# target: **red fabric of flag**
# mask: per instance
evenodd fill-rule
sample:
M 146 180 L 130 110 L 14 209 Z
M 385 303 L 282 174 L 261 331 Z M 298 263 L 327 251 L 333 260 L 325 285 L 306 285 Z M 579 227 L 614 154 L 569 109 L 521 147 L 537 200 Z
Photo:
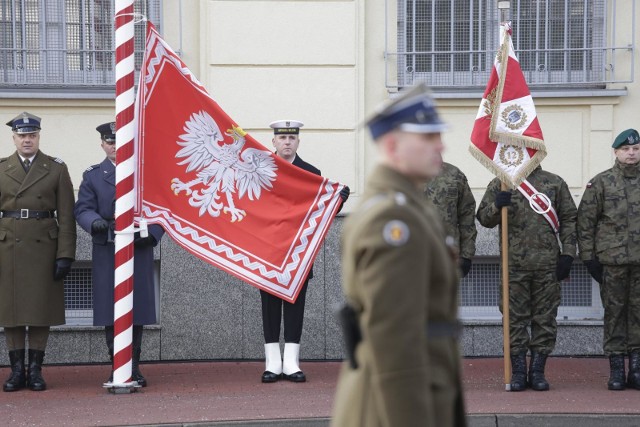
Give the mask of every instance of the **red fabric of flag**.
M 255 286 L 290 302 L 294 302 L 341 203 L 340 192 L 345 186 L 296 167 L 276 156 L 242 130 L 220 107 L 182 61 L 160 36 L 152 25 L 148 23 L 145 54 L 140 76 L 136 110 L 137 121 L 136 215 L 151 223 L 160 224 L 173 239 L 191 253 Z
M 540 163 L 546 155 L 546 148 L 533 101 L 524 76 L 514 52 L 511 36 L 511 28 L 509 23 L 502 23 L 500 30 L 501 44 L 497 53 L 488 83 L 481 102 L 472 132 L 470 150 L 471 154 L 504 182 L 513 188 L 517 188 L 522 182 Z

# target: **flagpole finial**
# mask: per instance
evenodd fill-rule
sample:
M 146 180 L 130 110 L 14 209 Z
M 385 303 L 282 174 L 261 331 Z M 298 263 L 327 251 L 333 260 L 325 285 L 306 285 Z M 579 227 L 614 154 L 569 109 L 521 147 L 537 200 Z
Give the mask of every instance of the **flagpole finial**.
M 500 13 L 500 20 L 501 22 L 505 22 L 508 20 L 508 16 L 510 7 L 510 1 L 508 0 L 498 0 L 497 5 L 498 9 Z

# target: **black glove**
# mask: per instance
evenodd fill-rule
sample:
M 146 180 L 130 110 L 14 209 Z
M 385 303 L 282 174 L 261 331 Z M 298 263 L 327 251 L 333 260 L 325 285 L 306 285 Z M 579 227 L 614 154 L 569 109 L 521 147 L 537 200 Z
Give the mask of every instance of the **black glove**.
M 91 235 L 96 235 L 94 234 L 102 233 L 107 231 L 109 227 L 109 222 L 103 219 L 97 219 L 92 222 L 91 227 Z
M 471 268 L 472 263 L 471 259 L 461 257 L 459 260 L 459 263 L 463 278 L 467 276 Z
M 340 192 L 340 196 L 342 199 L 342 203 L 345 203 L 349 197 L 350 193 L 350 188 L 347 186 L 345 186 Z
M 512 195 L 510 191 L 499 191 L 496 196 L 495 203 L 496 207 L 500 209 L 501 208 L 505 206 L 510 206 L 511 204 L 511 199 Z
M 557 280 L 562 281 L 569 277 L 573 260 L 573 257 L 566 255 L 560 255 L 557 265 L 556 270 L 556 274 Z
M 55 262 L 53 278 L 56 281 L 64 279 L 70 271 L 72 263 L 72 259 L 68 258 L 58 258 Z
M 603 268 L 601 263 L 596 259 L 584 261 L 585 266 L 592 277 L 601 285 L 603 278 Z
M 146 237 L 135 237 L 134 241 L 134 245 L 137 247 L 141 248 L 148 247 L 155 247 L 157 244 L 157 240 L 150 234 Z

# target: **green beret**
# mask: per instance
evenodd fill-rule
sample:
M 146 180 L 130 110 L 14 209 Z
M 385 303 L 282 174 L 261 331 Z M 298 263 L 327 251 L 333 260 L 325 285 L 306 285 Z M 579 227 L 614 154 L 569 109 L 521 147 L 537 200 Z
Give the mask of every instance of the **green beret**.
M 627 129 L 619 134 L 615 139 L 612 145 L 612 148 L 616 149 L 622 146 L 627 145 L 635 145 L 640 143 L 640 136 L 635 129 Z

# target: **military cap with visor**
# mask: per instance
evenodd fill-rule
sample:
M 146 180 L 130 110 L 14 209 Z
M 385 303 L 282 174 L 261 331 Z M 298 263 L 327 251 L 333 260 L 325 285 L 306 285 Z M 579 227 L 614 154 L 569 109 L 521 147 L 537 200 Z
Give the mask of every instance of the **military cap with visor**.
M 375 113 L 366 122 L 373 138 L 376 139 L 390 131 L 397 130 L 414 133 L 439 133 L 448 129 L 448 125 L 440 119 L 436 109 L 435 102 L 429 89 L 424 83 L 420 83 L 409 90 L 403 91 L 396 97 L 384 103 L 376 109 Z
M 640 143 L 640 136 L 635 129 L 627 129 L 619 134 L 615 139 L 612 145 L 612 148 L 616 149 L 622 146 L 627 145 L 635 145 Z
M 107 122 L 95 128 L 101 135 L 101 139 L 105 142 L 110 143 L 114 143 L 116 140 L 116 122 Z
M 298 121 L 294 120 L 279 120 L 272 122 L 269 126 L 274 129 L 274 135 L 284 134 L 288 134 L 299 135 L 300 128 L 304 126 L 303 122 Z
M 40 131 L 41 118 L 32 114 L 27 112 L 23 112 L 14 118 L 8 121 L 6 125 L 11 127 L 13 132 L 20 134 L 25 134 L 34 133 Z

